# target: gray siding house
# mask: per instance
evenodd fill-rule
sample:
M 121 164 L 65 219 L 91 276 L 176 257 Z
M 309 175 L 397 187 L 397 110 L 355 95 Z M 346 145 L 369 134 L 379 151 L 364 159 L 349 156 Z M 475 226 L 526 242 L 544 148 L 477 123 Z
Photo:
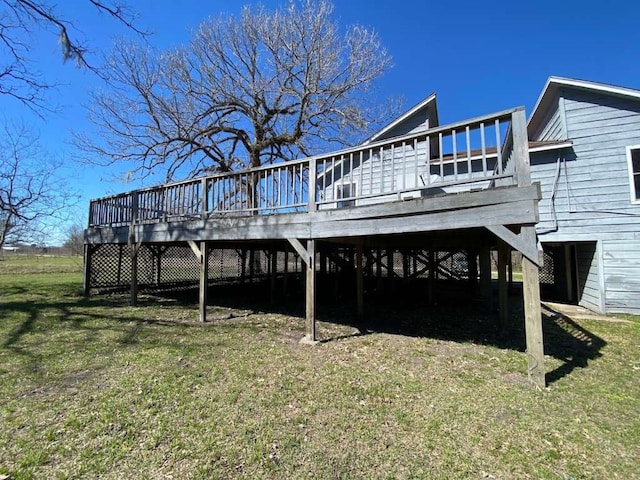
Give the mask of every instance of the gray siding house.
M 640 313 L 640 91 L 592 82 L 550 76 L 528 121 L 529 147 L 538 146 L 543 149 L 537 152 L 532 147 L 530 156 L 532 181 L 541 183 L 542 197 L 539 206 L 540 221 L 536 229 L 545 253 L 545 263 L 541 273 L 543 295 L 554 299 L 575 302 L 600 313 Z
M 543 298 L 575 303 L 601 313 L 640 313 L 640 91 L 592 82 L 555 77 L 550 77 L 543 89 L 528 122 L 529 149 L 532 181 L 540 184 L 542 196 L 539 206 L 538 241 L 544 252 L 544 264 L 541 269 L 541 289 Z M 480 117 L 473 132 L 453 129 L 443 137 L 439 132 L 436 95 L 432 94 L 366 141 L 363 146 L 371 145 L 371 149 L 357 158 L 337 155 L 324 165 L 317 184 L 325 208 L 346 207 L 391 200 L 379 193 L 383 191 L 400 190 L 399 200 L 456 192 L 462 179 L 467 182 L 462 188 L 486 189 L 486 171 L 508 168 L 509 161 L 499 149 L 509 124 L 485 124 Z M 403 141 L 403 136 L 422 131 L 427 132 L 423 141 L 408 143 Z M 376 142 L 398 138 L 392 149 L 378 150 Z

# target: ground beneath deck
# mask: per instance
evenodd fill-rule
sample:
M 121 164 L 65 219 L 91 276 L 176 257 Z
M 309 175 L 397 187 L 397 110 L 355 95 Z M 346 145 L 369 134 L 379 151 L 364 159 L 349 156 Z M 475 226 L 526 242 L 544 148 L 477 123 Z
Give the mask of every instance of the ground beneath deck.
M 366 296 L 365 313 L 361 318 L 356 313 L 355 305 L 347 298 L 335 298 L 325 292 L 317 306 L 317 336 L 321 343 L 339 341 L 346 338 L 373 335 L 386 335 L 425 338 L 467 345 L 485 345 L 523 353 L 524 363 L 526 347 L 524 324 L 524 312 L 521 293 L 517 287 L 510 294 L 509 324 L 503 329 L 499 324 L 497 312 L 472 294 L 462 295 L 454 290 L 447 295 L 440 295 L 436 304 L 429 305 L 424 294 L 418 295 L 410 289 L 400 289 L 395 296 L 370 294 Z M 153 323 L 185 323 L 196 326 L 221 325 L 253 326 L 259 329 L 261 325 L 270 324 L 277 325 L 286 341 L 296 344 L 304 335 L 305 312 L 300 296 L 293 293 L 272 303 L 264 284 L 213 286 L 208 307 L 208 320 L 204 325 L 197 322 L 197 290 L 140 295 L 141 306 L 163 304 L 184 306 L 177 317 L 173 308 L 171 315 L 149 320 Z M 584 308 L 572 305 L 544 302 L 542 306 L 545 354 L 547 365 L 547 382 L 551 383 L 565 376 L 577 368 L 586 367 L 589 361 L 601 356 L 601 350 L 607 343 L 580 325 L 582 320 L 625 321 L 617 318 L 597 315 Z M 497 306 L 497 297 L 492 305 Z

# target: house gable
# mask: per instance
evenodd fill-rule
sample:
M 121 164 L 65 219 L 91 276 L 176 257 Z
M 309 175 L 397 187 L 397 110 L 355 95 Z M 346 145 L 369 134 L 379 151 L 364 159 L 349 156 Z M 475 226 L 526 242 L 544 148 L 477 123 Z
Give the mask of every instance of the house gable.
M 566 106 L 565 101 L 567 94 L 581 92 L 594 98 L 618 98 L 618 104 L 640 103 L 640 91 L 633 89 L 594 82 L 558 77 L 550 76 L 547 81 L 534 107 L 528 123 L 528 131 L 529 139 L 534 141 L 559 140 L 570 138 L 567 128 Z
M 362 144 L 364 145 L 374 142 L 404 135 L 439 126 L 436 99 L 436 94 L 433 93 L 401 115 L 389 124 L 373 135 Z

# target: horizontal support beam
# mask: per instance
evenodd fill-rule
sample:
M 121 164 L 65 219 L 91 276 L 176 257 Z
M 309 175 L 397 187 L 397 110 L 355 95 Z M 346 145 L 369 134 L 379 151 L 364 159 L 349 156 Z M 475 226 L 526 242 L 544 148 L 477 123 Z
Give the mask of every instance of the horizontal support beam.
M 337 222 L 321 222 L 312 224 L 311 234 L 313 238 L 327 238 L 351 236 L 384 235 L 407 233 L 415 233 L 474 228 L 491 225 L 535 223 L 535 206 L 533 202 L 516 202 L 511 204 L 487 206 L 463 210 L 432 213 L 403 217 L 363 219 Z

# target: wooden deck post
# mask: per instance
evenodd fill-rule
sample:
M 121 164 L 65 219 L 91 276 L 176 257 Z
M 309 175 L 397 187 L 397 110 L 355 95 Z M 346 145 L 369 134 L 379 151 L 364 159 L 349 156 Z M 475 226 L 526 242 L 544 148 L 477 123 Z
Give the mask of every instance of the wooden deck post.
M 492 277 L 491 254 L 490 246 L 486 244 L 482 246 L 480 253 L 480 290 L 482 298 L 485 300 L 488 312 L 493 310 L 492 287 Z
M 288 287 L 289 265 L 289 244 L 286 244 L 284 250 L 284 261 L 283 282 L 282 293 L 286 298 Z
M 405 281 L 409 278 L 410 274 L 410 269 L 409 271 L 410 266 L 409 261 L 409 251 L 405 250 L 402 252 L 403 272 L 403 278 Z
M 508 286 L 507 275 L 507 264 L 510 250 L 508 244 L 502 240 L 498 238 L 498 286 L 499 308 L 499 321 L 500 327 L 503 331 L 507 328 L 509 315 Z
M 435 257 L 434 253 L 433 248 L 430 248 L 428 252 L 428 267 L 429 271 L 428 282 L 428 293 L 427 291 L 428 299 L 428 305 L 432 306 L 434 303 L 434 291 L 435 275 L 437 266 L 435 261 Z
M 253 247 L 249 251 L 249 283 L 253 283 L 254 279 L 255 271 L 255 251 Z
M 474 290 L 477 286 L 478 278 L 477 250 L 471 249 L 467 251 L 468 275 L 469 282 Z
M 91 283 L 90 279 L 91 275 L 91 268 L 92 256 L 94 252 L 94 247 L 89 244 L 84 244 L 84 252 L 83 275 L 83 290 L 85 296 L 89 296 L 91 287 Z
M 137 306 L 138 290 L 138 251 L 141 244 L 130 244 L 131 277 L 130 294 L 130 306 Z
M 527 348 L 528 374 L 529 380 L 539 388 L 543 388 L 546 384 L 545 374 L 542 318 L 540 300 L 539 267 L 533 260 L 525 255 L 522 260 L 526 342 Z M 526 186 L 531 184 L 530 166 L 526 120 L 524 109 L 518 109 L 512 115 L 512 128 L 514 155 L 516 162 L 517 182 L 519 186 Z M 537 242 L 535 226 L 522 226 L 520 236 L 528 249 L 537 250 Z
M 139 193 L 137 191 L 131 193 L 131 220 L 129 226 L 128 239 L 128 243 L 130 247 L 131 273 L 130 306 L 137 306 L 138 288 L 138 251 L 141 244 L 136 242 L 136 235 L 135 228 L 138 217 L 138 197 Z
M 200 241 L 200 269 L 199 302 L 199 317 L 201 322 L 206 323 L 208 294 L 208 278 L 209 264 L 208 260 L 209 256 L 209 247 L 207 241 Z
M 246 248 L 244 248 L 238 251 L 238 253 L 241 261 L 240 272 L 240 283 L 243 284 L 246 282 L 246 270 L 247 256 L 247 252 Z
M 546 382 L 545 375 L 542 318 L 540 303 L 539 267 L 524 255 L 522 261 L 525 325 L 528 371 L 529 380 L 535 385 L 541 388 L 545 388 Z M 535 242 L 536 235 L 534 226 L 530 227 L 522 227 L 521 236 Z
M 308 212 L 313 212 L 317 210 L 316 197 L 317 173 L 317 163 L 316 159 L 312 157 L 309 161 L 308 182 Z
M 306 317 L 307 321 L 306 334 L 306 341 L 315 343 L 316 339 L 315 303 L 316 250 L 315 240 L 309 239 L 307 242 L 307 247 L 306 270 Z
M 358 239 L 356 247 L 356 286 L 357 308 L 357 312 L 358 316 L 363 316 L 364 312 L 364 289 L 363 266 L 363 242 Z
M 383 256 L 382 250 L 379 247 L 376 251 L 376 268 L 377 292 L 382 293 L 383 289 L 382 264 Z
M 272 305 L 276 303 L 276 299 L 277 283 L 276 285 L 277 277 L 277 258 L 278 252 L 276 247 L 272 247 L 270 254 L 271 254 L 270 259 L 270 301 Z
M 394 287 L 395 268 L 394 261 L 394 252 L 392 248 L 387 248 L 387 265 L 388 287 L 389 291 L 393 293 Z
M 158 245 L 157 251 L 157 255 L 156 276 L 155 281 L 156 285 L 160 285 L 161 284 L 162 274 L 162 258 L 165 252 L 167 247 L 159 246 Z
M 122 244 L 120 244 L 118 250 L 118 257 L 117 278 L 116 282 L 119 287 L 121 285 L 122 275 L 123 252 L 123 250 L 126 245 Z

